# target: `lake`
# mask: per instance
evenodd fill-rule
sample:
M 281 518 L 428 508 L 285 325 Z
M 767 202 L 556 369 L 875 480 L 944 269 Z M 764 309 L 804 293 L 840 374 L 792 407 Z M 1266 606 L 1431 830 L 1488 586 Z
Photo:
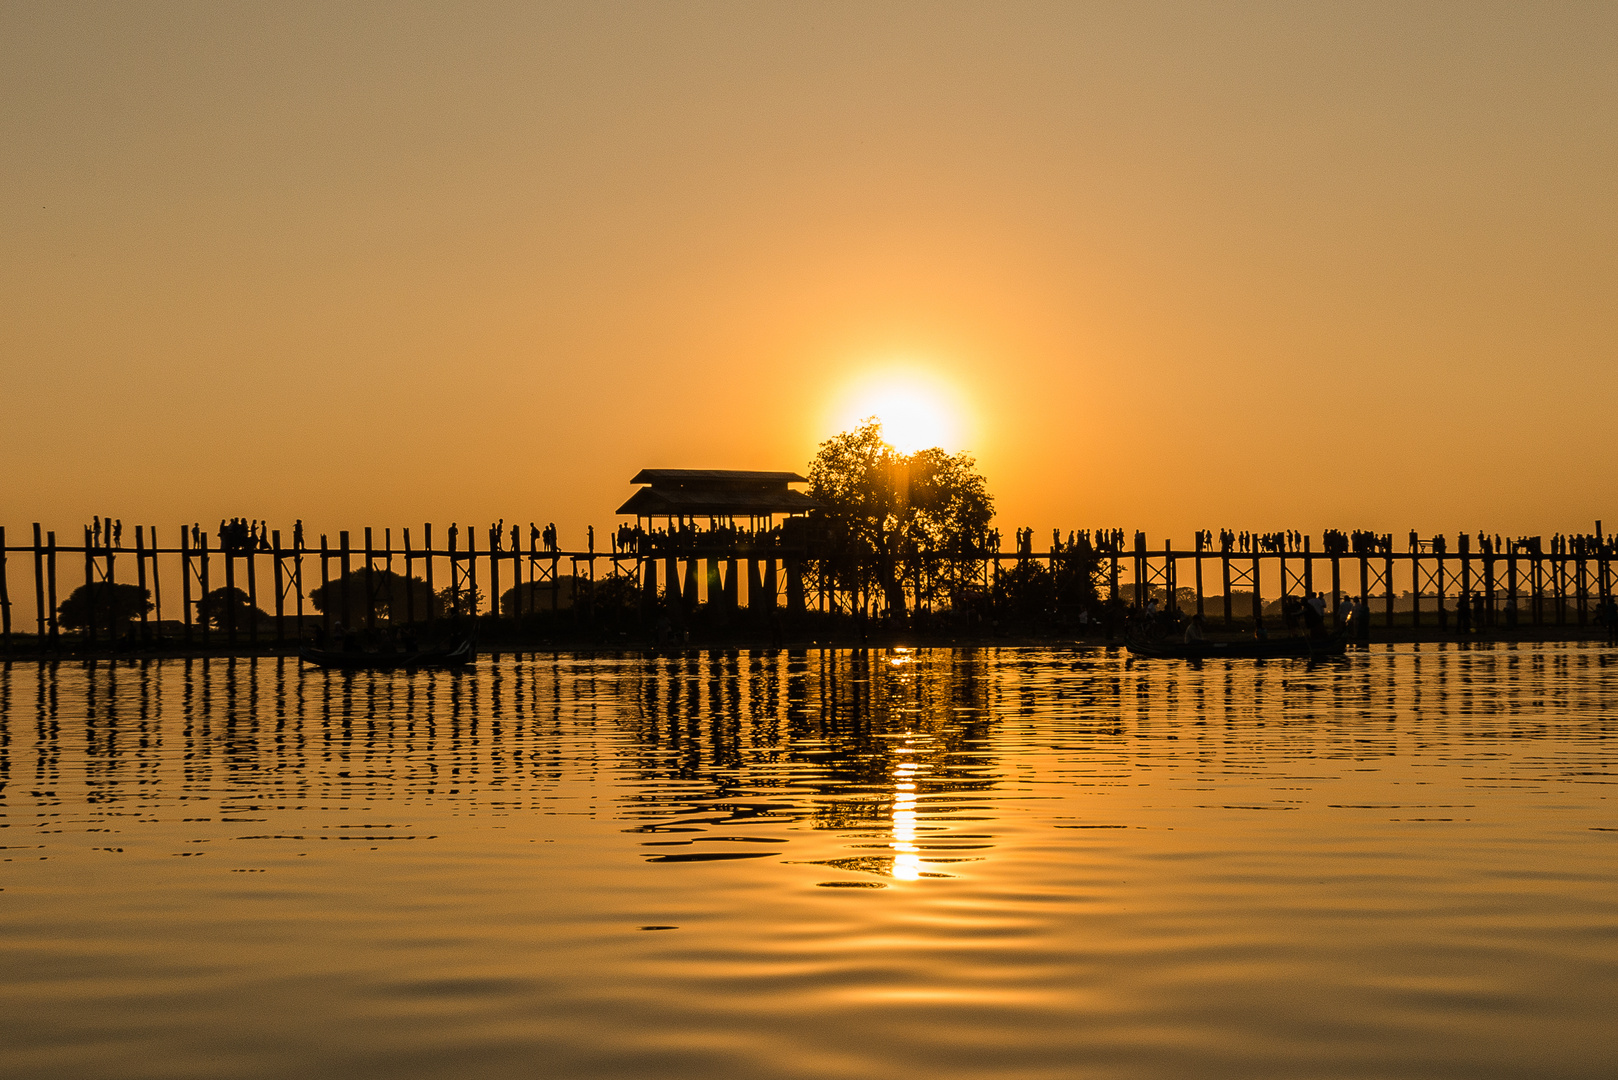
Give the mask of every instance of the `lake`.
M 1618 650 L 1581 643 L 1529 646 L 1375 646 L 1336 664 L 1140 661 L 1103 649 L 703 652 L 673 657 L 536 655 L 485 657 L 468 673 L 329 674 L 280 659 L 0 665 L 0 1076 L 21 1077 L 917 1077 L 1613 1077 L 1618 1063 Z

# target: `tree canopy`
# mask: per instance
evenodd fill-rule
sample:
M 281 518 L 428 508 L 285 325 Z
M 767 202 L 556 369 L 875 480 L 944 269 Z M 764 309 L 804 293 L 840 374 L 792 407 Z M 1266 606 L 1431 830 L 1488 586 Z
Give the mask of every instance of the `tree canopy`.
M 435 604 L 435 598 L 424 580 L 416 576 L 407 577 L 390 570 L 359 567 L 311 591 L 309 599 L 317 611 L 330 612 L 339 621 L 349 627 L 364 625 L 370 612 L 374 609 L 375 617 L 395 622 L 404 621 L 410 615 L 419 620 L 425 620 L 430 613 L 443 614 L 442 603 Z M 346 611 L 344 599 L 346 581 Z
M 78 587 L 57 606 L 58 625 L 65 629 L 85 629 L 93 623 L 98 627 L 126 623 L 153 609 L 149 590 L 133 584 L 96 582 L 91 585 Z
M 233 626 L 239 630 L 268 621 L 269 617 L 266 612 L 252 604 L 247 592 L 235 587 L 221 587 L 208 592 L 197 603 L 198 618 L 202 622 L 220 630 Z
M 889 613 L 899 616 L 907 612 L 906 582 L 956 580 L 972 556 L 981 552 L 994 505 L 984 477 L 976 471 L 975 459 L 966 454 L 951 455 L 937 447 L 902 455 L 883 439 L 880 421 L 873 417 L 823 443 L 810 467 L 811 496 L 824 504 L 832 532 L 832 548 L 824 568 L 839 588 L 850 590 L 879 588 Z

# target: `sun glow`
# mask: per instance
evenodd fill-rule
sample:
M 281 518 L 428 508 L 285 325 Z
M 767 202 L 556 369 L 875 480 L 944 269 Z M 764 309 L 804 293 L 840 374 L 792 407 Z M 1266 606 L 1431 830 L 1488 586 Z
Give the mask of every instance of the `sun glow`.
M 849 389 L 838 417 L 840 429 L 845 430 L 874 415 L 881 423 L 885 440 L 902 454 L 935 447 L 958 453 L 962 438 L 961 409 L 949 391 L 930 374 L 916 371 L 886 371 L 879 375 L 867 377 Z

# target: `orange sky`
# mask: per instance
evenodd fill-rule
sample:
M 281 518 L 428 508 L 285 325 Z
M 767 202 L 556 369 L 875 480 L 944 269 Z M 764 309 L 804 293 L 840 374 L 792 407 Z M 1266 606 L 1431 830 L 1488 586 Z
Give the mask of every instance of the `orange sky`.
M 1614 332 L 1618 277 L 1618 8 L 1610 4 L 946 5 L 792 5 L 5 5 L 0 14 L 0 520 L 16 537 L 34 519 L 69 534 L 94 512 L 161 525 L 239 515 L 320 531 L 433 521 L 556 520 L 568 545 L 591 523 L 606 526 L 639 467 L 803 468 L 851 407 L 849 385 L 891 368 L 920 373 L 961 409 L 954 426 L 989 478 L 1004 528 L 1114 525 L 1187 539 L 1193 528 L 1566 531 L 1617 517 Z

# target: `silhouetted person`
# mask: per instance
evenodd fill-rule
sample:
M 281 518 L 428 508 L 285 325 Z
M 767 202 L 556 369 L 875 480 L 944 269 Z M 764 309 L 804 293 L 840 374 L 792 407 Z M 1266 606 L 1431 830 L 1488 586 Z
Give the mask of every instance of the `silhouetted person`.
M 297 519 L 295 523 L 293 534 L 293 546 L 295 550 L 302 550 L 304 546 L 304 533 L 302 519 Z
M 1308 633 L 1311 638 L 1317 639 L 1325 637 L 1324 604 L 1318 593 L 1311 596 L 1300 605 L 1301 611 Z
M 587 526 L 587 548 L 590 553 L 594 552 L 595 537 L 593 525 Z
M 121 547 L 121 540 L 122 528 L 121 519 L 116 519 L 113 525 L 113 536 L 112 547 Z

